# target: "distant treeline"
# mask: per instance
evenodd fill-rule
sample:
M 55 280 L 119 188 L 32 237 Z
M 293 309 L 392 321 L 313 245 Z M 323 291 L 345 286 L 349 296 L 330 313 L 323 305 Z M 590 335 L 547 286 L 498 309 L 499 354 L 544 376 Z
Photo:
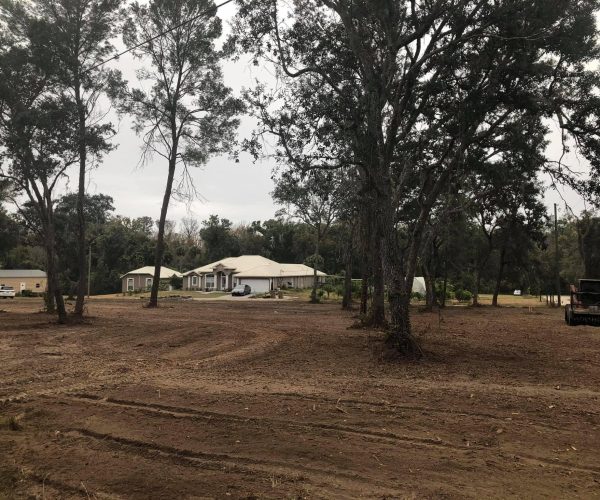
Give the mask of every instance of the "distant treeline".
M 509 293 L 516 289 L 533 294 L 553 293 L 555 288 L 553 225 L 547 221 L 533 230 L 500 225 L 492 231 L 464 214 L 456 214 L 452 223 L 431 234 L 419 257 L 419 272 L 439 294 L 445 281 L 448 288 L 483 293 Z M 177 223 L 169 220 L 165 234 L 166 248 L 164 265 L 180 271 L 186 271 L 226 257 L 247 254 L 257 254 L 284 263 L 313 263 L 315 233 L 309 226 L 280 216 L 264 221 L 255 221 L 249 224 L 235 224 L 227 219 L 212 215 L 204 220 L 185 218 Z M 87 246 L 91 253 L 91 289 L 93 294 L 120 292 L 120 276 L 128 271 L 153 263 L 157 224 L 150 217 L 130 218 L 114 214 L 113 199 L 105 195 L 93 195 L 86 200 L 90 230 Z M 579 218 L 567 217 L 559 219 L 559 236 L 560 268 L 563 290 L 580 277 L 600 277 L 600 218 L 588 213 Z M 45 256 L 37 228 L 26 222 L 36 218 L 22 213 L 10 214 L 0 208 L 0 266 L 6 268 L 45 268 Z M 57 231 L 59 271 L 62 288 L 68 292 L 74 292 L 78 274 L 74 228 L 76 223 L 75 195 L 69 194 L 60 198 L 55 211 Z M 340 223 L 335 223 L 320 245 L 320 269 L 331 275 L 343 275 L 347 249 L 346 228 Z M 353 277 L 360 278 L 359 257 L 354 255 Z M 26 204 L 21 210 L 30 210 Z
M 203 220 L 185 218 L 179 222 L 167 221 L 165 235 L 166 248 L 163 265 L 183 272 L 226 257 L 248 254 L 258 254 L 282 263 L 303 263 L 314 254 L 314 234 L 306 224 L 290 221 L 282 217 L 245 224 L 235 224 L 230 220 L 212 215 Z M 93 294 L 113 293 L 121 290 L 120 276 L 133 269 L 153 264 L 156 241 L 156 222 L 150 217 L 130 218 L 114 214 L 113 199 L 102 194 L 86 197 L 86 216 L 89 223 L 88 252 L 91 247 L 91 290 Z M 37 227 L 32 227 L 20 213 L 10 214 L 0 208 L 0 268 L 46 268 L 46 259 Z M 58 264 L 61 286 L 65 292 L 74 293 L 79 271 L 77 267 L 75 235 L 76 220 L 75 195 L 69 194 L 59 199 L 55 210 Z M 339 273 L 343 267 L 341 239 L 336 236 L 338 228 L 334 227 L 321 244 L 320 251 L 323 258 L 321 269 L 330 274 Z M 36 220 L 31 214 L 27 214 L 27 220 Z M 23 210 L 32 210 L 26 205 Z

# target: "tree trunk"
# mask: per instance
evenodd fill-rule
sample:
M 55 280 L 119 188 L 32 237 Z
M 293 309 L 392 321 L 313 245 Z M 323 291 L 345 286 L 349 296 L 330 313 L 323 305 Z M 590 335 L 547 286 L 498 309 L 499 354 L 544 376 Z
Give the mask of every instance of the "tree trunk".
M 52 202 L 48 201 L 46 207 L 41 207 L 45 212 L 45 246 L 47 266 L 47 279 L 48 293 L 47 303 L 51 302 L 56 305 L 56 311 L 58 315 L 58 322 L 62 324 L 67 323 L 67 315 L 63 296 L 58 281 L 58 274 L 56 262 L 56 240 L 54 224 Z
M 498 306 L 498 297 L 500 289 L 501 282 L 503 275 L 505 264 L 506 248 L 506 244 L 504 244 L 501 251 L 500 259 L 499 268 L 496 280 L 496 284 L 492 301 L 492 306 Z
M 314 260 L 313 265 L 313 284 L 311 294 L 310 303 L 316 304 L 320 301 L 317 295 L 318 284 L 317 263 L 319 258 L 320 244 L 320 234 L 317 234 L 317 238 L 316 240 Z M 320 232 L 320 228 L 316 231 Z
M 78 115 L 78 122 L 79 174 L 77 200 L 76 208 L 77 214 L 77 261 L 79 276 L 77 286 L 77 297 L 74 311 L 74 315 L 80 318 L 83 316 L 84 304 L 86 289 L 87 272 L 86 265 L 86 229 L 84 209 L 85 189 L 87 150 L 85 137 L 86 135 L 86 125 L 85 106 L 81 94 L 81 85 L 76 81 L 75 90 L 75 97 Z
M 58 322 L 62 324 L 67 323 L 67 315 L 63 296 L 59 286 L 56 265 L 56 255 L 54 243 L 47 243 L 47 247 L 46 249 L 49 265 L 47 272 L 48 284 L 48 293 L 53 293 L 53 299 L 56 305 L 56 311 L 58 315 Z
M 360 240 L 361 264 L 361 287 L 360 308 L 359 313 L 364 322 L 368 314 L 369 292 L 369 283 L 371 276 L 371 269 L 372 261 L 371 257 L 372 249 L 371 238 L 372 232 L 367 207 L 367 203 L 364 199 L 361 207 L 360 228 L 359 238 Z
M 447 259 L 445 262 L 444 274 L 442 290 L 442 295 L 440 305 L 441 308 L 445 308 L 446 304 L 447 296 L 448 274 L 447 263 Z
M 425 310 L 432 311 L 435 304 L 435 291 L 434 280 L 428 270 L 427 266 L 422 266 L 425 283 L 425 289 L 426 287 L 425 296 Z
M 155 263 L 154 274 L 148 307 L 158 307 L 158 296 L 160 281 L 160 274 L 164 252 L 164 238 L 166 219 L 172 191 L 172 187 L 176 168 L 176 161 L 177 149 L 174 145 L 169 162 L 168 178 L 165 189 L 159 222 L 158 232 L 155 253 Z
M 383 228 L 383 246 L 386 271 L 388 279 L 388 300 L 390 308 L 390 320 L 388 340 L 394 347 L 404 354 L 418 358 L 422 357 L 422 351 L 418 343 L 412 334 L 409 309 L 412 286 L 416 271 L 418 253 L 417 249 L 421 248 L 422 238 L 422 232 L 425 220 L 420 220 L 423 224 L 418 224 L 413 233 L 413 238 L 404 267 L 397 232 L 392 221 L 394 209 L 391 203 L 391 197 L 387 200 L 382 197 L 381 203 L 388 204 L 388 211 L 384 206 L 380 213 L 387 215 L 379 220 L 385 221 Z
M 378 328 L 382 328 L 387 326 L 385 314 L 385 277 L 382 259 L 382 245 L 381 238 L 376 236 L 374 243 L 373 260 L 372 266 L 373 272 L 373 294 L 369 319 L 369 325 Z
M 55 292 L 53 287 L 54 285 L 53 281 L 47 278 L 47 289 L 44 295 L 44 299 L 45 307 L 46 312 L 50 314 L 55 314 L 56 312 Z M 50 254 L 47 247 L 48 243 L 46 240 L 44 247 L 46 254 L 46 267 L 48 278 L 50 275 L 52 264 Z
M 478 306 L 480 305 L 479 300 L 479 293 L 481 284 L 481 280 L 482 270 L 479 266 L 476 269 L 476 271 L 475 288 L 473 292 L 473 306 Z
M 342 309 L 347 310 L 352 310 L 352 281 L 353 259 L 353 231 L 350 231 L 348 244 L 347 244 L 344 255 L 345 260 L 344 293 L 342 303 Z

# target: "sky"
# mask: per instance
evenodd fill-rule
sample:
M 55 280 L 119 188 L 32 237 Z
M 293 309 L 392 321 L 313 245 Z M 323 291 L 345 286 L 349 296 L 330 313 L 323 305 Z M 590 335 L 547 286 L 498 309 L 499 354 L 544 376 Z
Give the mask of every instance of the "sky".
M 172 199 L 169 206 L 168 219 L 178 221 L 185 217 L 193 217 L 203 221 L 213 214 L 226 218 L 237 224 L 273 218 L 277 207 L 273 204 L 270 194 L 274 187 L 271 178 L 273 164 L 269 161 L 255 161 L 249 154 L 242 152 L 238 164 L 227 155 L 212 158 L 204 167 L 190 169 L 195 185 L 200 195 L 199 199 L 189 204 Z M 131 129 L 131 120 L 127 117 L 120 117 L 112 110 L 106 118 L 118 127 L 114 141 L 119 146 L 106 156 L 98 168 L 90 172 L 88 190 L 90 194 L 106 194 L 113 197 L 116 214 L 131 217 L 149 216 L 158 220 L 163 197 L 167 174 L 167 167 L 163 157 L 155 157 L 142 166 L 140 160 L 142 141 Z M 223 66 L 225 83 L 238 95 L 242 89 L 252 87 L 257 79 L 264 80 L 273 79 L 266 68 L 257 67 L 246 57 L 236 61 L 226 61 Z M 126 54 L 110 66 L 120 69 L 132 86 L 137 86 L 135 71 L 143 63 Z M 238 130 L 239 142 L 250 136 L 255 124 L 251 118 L 243 116 Z M 233 3 L 219 9 L 219 15 L 224 21 L 224 32 L 228 31 L 227 24 L 236 11 Z M 124 48 L 120 42 L 115 41 L 119 51 Z
M 189 204 L 172 200 L 169 207 L 168 220 L 179 221 L 185 217 L 193 217 L 201 221 L 213 214 L 229 219 L 237 224 L 272 218 L 279 207 L 275 206 L 270 195 L 274 187 L 271 179 L 273 163 L 269 160 L 255 162 L 247 153 L 242 153 L 238 164 L 226 156 L 212 158 L 205 167 L 191 169 L 194 182 L 202 198 Z M 113 142 L 119 146 L 106 156 L 102 164 L 90 173 L 88 187 L 89 194 L 106 194 L 113 197 L 116 214 L 131 217 L 149 216 L 158 220 L 167 174 L 164 158 L 157 157 L 140 166 L 141 140 L 131 129 L 131 121 L 126 117 L 119 118 L 115 112 L 110 111 L 107 117 L 119 130 Z M 238 93 L 245 87 L 252 87 L 256 79 L 274 82 L 268 68 L 254 66 L 247 57 L 236 61 L 227 61 L 224 65 L 225 83 Z M 550 210 L 554 203 L 558 203 L 560 212 L 564 213 L 565 200 L 577 214 L 585 207 L 583 201 L 574 193 L 567 189 L 557 192 L 549 188 L 545 193 L 545 202 Z M 125 54 L 112 66 L 120 69 L 132 85 L 136 84 L 134 69 L 142 63 Z M 554 131 L 547 153 L 551 159 L 556 160 L 561 156 L 560 134 Z M 254 126 L 252 119 L 244 116 L 238 132 L 240 141 L 249 136 Z M 564 159 L 568 164 L 583 172 L 587 170 L 587 163 L 572 153 Z M 235 7 L 231 4 L 221 9 L 219 14 L 225 22 L 233 16 Z M 76 175 L 73 175 L 72 185 L 64 188 L 74 190 Z

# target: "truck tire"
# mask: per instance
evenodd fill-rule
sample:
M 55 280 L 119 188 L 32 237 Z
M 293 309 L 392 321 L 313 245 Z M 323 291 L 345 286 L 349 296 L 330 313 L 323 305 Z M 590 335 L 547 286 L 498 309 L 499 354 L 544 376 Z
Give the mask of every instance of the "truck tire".
M 578 324 L 576 315 L 573 313 L 572 306 L 569 304 L 565 306 L 565 322 L 570 326 L 575 326 Z

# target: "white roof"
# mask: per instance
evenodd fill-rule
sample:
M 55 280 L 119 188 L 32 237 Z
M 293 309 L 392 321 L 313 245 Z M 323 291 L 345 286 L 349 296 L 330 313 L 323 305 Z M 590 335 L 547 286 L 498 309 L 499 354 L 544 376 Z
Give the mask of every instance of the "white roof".
M 121 278 L 127 275 L 137 274 L 138 275 L 154 275 L 154 266 L 146 266 L 141 268 L 131 271 L 121 276 Z M 160 279 L 166 279 L 170 278 L 174 275 L 178 277 L 182 277 L 182 274 L 172 269 L 162 266 L 161 265 L 160 275 Z
M 199 274 L 212 272 L 216 267 L 220 265 L 232 271 L 236 277 L 255 278 L 290 277 L 313 276 L 313 268 L 302 264 L 281 264 L 261 256 L 255 255 L 243 255 L 245 256 L 227 258 L 190 271 L 184 274 L 184 276 L 194 272 Z M 317 271 L 318 276 L 327 276 L 324 272 Z
M 257 255 L 242 255 L 244 256 L 226 258 L 206 265 L 187 272 L 183 275 L 187 275 L 193 272 L 200 274 L 201 273 L 211 273 L 217 266 L 221 265 L 226 269 L 233 270 L 236 272 L 243 272 L 258 267 L 277 263 L 264 257 Z
M 302 276 L 313 276 L 314 270 L 312 267 L 301 264 L 281 264 L 282 270 L 282 276 L 295 276 L 293 277 Z M 316 271 L 318 276 L 327 276 L 327 274 L 320 271 Z

